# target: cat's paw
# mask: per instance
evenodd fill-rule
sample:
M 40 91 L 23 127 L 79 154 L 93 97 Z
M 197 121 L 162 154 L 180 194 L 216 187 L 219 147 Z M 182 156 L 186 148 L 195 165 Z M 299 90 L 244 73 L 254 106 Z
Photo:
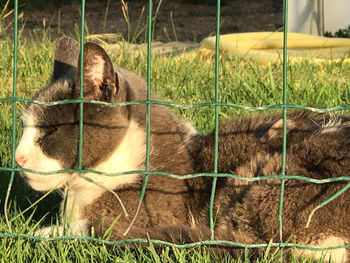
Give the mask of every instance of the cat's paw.
M 85 221 L 81 220 L 81 221 L 70 222 L 69 226 L 64 227 L 63 225 L 54 225 L 46 227 L 41 228 L 35 231 L 33 235 L 36 236 L 40 237 L 49 238 L 60 236 L 67 236 L 65 235 L 74 236 L 72 235 L 79 236 L 84 236 L 89 235 L 90 231 L 88 225 Z
M 34 232 L 34 236 L 42 237 L 44 238 L 48 238 L 58 236 L 62 236 L 63 234 L 63 227 L 61 226 L 51 226 L 47 227 L 41 228 Z

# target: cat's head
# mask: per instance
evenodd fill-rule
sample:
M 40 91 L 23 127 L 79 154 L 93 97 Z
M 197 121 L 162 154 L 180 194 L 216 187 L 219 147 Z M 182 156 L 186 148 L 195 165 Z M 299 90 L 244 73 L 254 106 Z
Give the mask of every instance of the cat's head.
M 16 150 L 16 161 L 19 167 L 46 172 L 78 167 L 80 104 L 76 102 L 52 105 L 44 105 L 36 103 L 30 103 L 21 118 L 23 125 L 23 134 Z M 127 107 L 111 107 L 100 104 L 84 103 L 83 108 L 82 157 L 82 168 L 93 168 L 107 158 L 120 142 L 117 138 L 122 138 L 126 132 L 128 125 L 128 118 Z M 84 71 L 83 78 L 83 98 L 103 102 L 110 102 L 115 103 L 125 101 L 127 96 L 125 92 L 121 86 L 110 59 L 104 50 L 95 43 L 86 43 L 83 48 L 84 53 L 83 66 Z M 56 49 L 53 76 L 50 84 L 42 89 L 34 96 L 34 100 L 40 102 L 53 102 L 80 98 L 80 90 L 79 57 L 80 45 L 72 39 L 64 37 L 58 41 Z M 45 191 L 55 187 L 61 187 L 69 177 L 69 173 L 55 173 L 43 175 L 23 171 L 23 175 L 32 188 L 41 191 Z

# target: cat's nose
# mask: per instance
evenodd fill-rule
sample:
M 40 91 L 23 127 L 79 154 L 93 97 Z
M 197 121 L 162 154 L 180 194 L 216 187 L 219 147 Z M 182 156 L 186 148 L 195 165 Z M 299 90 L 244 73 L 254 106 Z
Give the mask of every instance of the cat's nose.
M 17 152 L 16 151 L 15 157 L 16 163 L 17 163 L 19 167 L 23 167 L 27 161 L 26 157 L 24 155 Z

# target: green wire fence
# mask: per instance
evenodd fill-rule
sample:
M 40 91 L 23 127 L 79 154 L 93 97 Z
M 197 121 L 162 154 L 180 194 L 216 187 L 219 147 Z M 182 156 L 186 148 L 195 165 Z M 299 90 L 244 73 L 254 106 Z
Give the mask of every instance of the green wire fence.
M 10 221 L 7 215 L 9 197 L 15 173 L 21 171 L 43 174 L 71 173 L 76 172 L 84 179 L 94 183 L 94 181 L 83 174 L 88 173 L 102 174 L 106 176 L 114 176 L 139 173 L 146 174 L 139 199 L 138 209 L 141 205 L 147 188 L 148 175 L 158 174 L 182 180 L 202 176 L 209 176 L 213 177 L 211 191 L 209 211 L 211 236 L 209 240 L 180 245 L 159 240 L 150 240 L 154 243 L 179 248 L 188 248 L 201 245 L 225 245 L 246 248 L 263 248 L 268 246 L 277 247 L 292 247 L 315 250 L 324 250 L 340 248 L 350 248 L 346 245 L 320 248 L 285 242 L 282 238 L 283 224 L 282 212 L 285 180 L 297 179 L 319 184 L 340 181 L 350 181 L 349 177 L 342 177 L 321 179 L 315 179 L 294 175 L 286 175 L 285 171 L 287 138 L 286 134 L 287 108 L 301 109 L 318 112 L 326 112 L 350 109 L 350 106 L 342 106 L 330 108 L 320 109 L 287 103 L 287 28 L 288 0 L 284 0 L 284 15 L 283 20 L 284 26 L 283 49 L 283 103 L 258 107 L 250 107 L 229 103 L 220 103 L 219 90 L 219 51 L 220 29 L 220 0 L 217 0 L 215 62 L 215 101 L 188 105 L 181 105 L 151 100 L 151 65 L 152 11 L 152 0 L 148 0 L 147 61 L 147 96 L 146 100 L 119 103 L 109 103 L 97 101 L 83 100 L 83 63 L 80 63 L 80 99 L 51 102 L 42 102 L 28 99 L 18 98 L 16 93 L 17 77 L 18 19 L 18 0 L 14 0 L 14 39 L 13 62 L 13 89 L 11 98 L 1 98 L 0 102 L 12 102 L 12 160 L 11 167 L 0 167 L 0 171 L 10 171 L 10 178 L 4 208 L 6 221 L 9 229 L 8 233 L 0 233 L 0 237 L 24 238 L 30 240 L 38 241 L 80 239 L 112 245 L 134 242 L 148 243 L 150 239 L 131 239 L 111 241 L 92 237 L 78 236 L 60 236 L 48 238 L 22 234 L 12 232 Z M 215 106 L 215 140 L 213 173 L 206 173 L 183 175 L 178 175 L 157 171 L 150 171 L 149 167 L 151 104 L 156 104 L 185 109 L 198 107 Z M 252 111 L 283 108 L 283 141 L 282 170 L 281 174 L 252 178 L 248 178 L 232 174 L 218 173 L 218 144 L 219 110 L 221 106 L 225 106 Z M 145 170 L 139 171 L 128 171 L 120 173 L 105 173 L 90 169 L 82 169 L 82 153 L 83 143 L 82 139 L 83 125 L 83 103 L 94 103 L 113 107 L 132 104 L 147 104 L 147 110 L 146 129 L 147 133 L 146 160 Z M 34 103 L 48 106 L 69 103 L 79 103 L 80 118 L 79 129 L 79 152 L 78 169 L 66 169 L 57 171 L 45 172 L 16 167 L 15 159 L 16 127 L 16 102 Z M 217 177 L 229 177 L 247 181 L 257 181 L 278 178 L 281 182 L 278 216 L 278 228 L 280 235 L 280 242 L 269 244 L 245 244 L 215 239 L 213 208 Z M 84 34 L 85 0 L 81 0 L 81 9 L 80 58 L 84 56 L 83 52 Z M 309 220 L 314 211 L 330 202 L 344 192 L 350 187 L 350 182 L 345 187 L 316 207 L 310 216 Z

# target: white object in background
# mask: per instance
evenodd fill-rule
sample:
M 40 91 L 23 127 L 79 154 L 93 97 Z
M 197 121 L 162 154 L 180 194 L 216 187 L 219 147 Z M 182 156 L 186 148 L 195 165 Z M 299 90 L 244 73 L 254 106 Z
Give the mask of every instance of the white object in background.
M 332 32 L 332 33 L 336 32 L 340 29 L 347 29 L 350 24 L 350 0 L 324 0 L 324 30 L 327 31 Z
M 291 32 L 308 34 L 319 35 L 322 30 L 322 23 L 320 23 L 320 19 L 322 15 L 320 8 L 322 0 L 288 0 L 288 31 Z M 329 2 L 337 1 L 333 0 Z
M 350 0 L 288 0 L 288 31 L 291 32 L 318 35 L 323 36 L 324 32 L 328 31 L 334 34 L 336 32 L 340 29 L 347 29 L 350 24 Z

